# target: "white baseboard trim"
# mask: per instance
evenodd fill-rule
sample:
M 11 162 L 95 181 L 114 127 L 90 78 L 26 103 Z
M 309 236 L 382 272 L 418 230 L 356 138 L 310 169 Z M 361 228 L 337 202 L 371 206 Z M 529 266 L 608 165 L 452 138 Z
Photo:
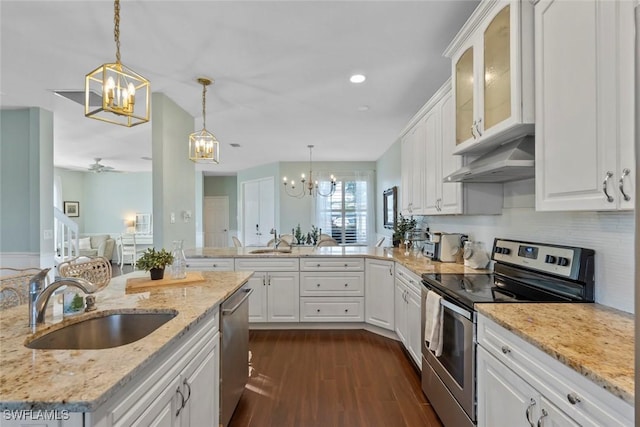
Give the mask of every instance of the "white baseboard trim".
M 252 330 L 355 330 L 362 329 L 393 340 L 399 341 L 397 334 L 393 331 L 387 330 L 374 325 L 360 322 L 323 322 L 315 323 L 305 322 L 303 323 L 249 323 L 249 329 Z
M 41 257 L 40 253 L 26 252 L 2 252 L 0 255 L 0 267 L 5 267 L 21 269 L 28 268 L 41 268 Z

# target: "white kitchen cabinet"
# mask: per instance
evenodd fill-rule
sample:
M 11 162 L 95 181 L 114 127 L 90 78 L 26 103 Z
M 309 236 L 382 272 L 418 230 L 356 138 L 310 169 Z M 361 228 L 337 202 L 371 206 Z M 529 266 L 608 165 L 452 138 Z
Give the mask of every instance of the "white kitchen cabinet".
M 249 279 L 247 287 L 254 290 L 249 298 L 249 322 L 253 323 L 260 322 L 299 322 L 300 286 L 299 263 L 298 258 L 289 257 L 281 258 L 235 258 L 235 271 L 254 271 L 253 276 Z
M 188 271 L 234 271 L 234 258 L 186 258 L 186 266 Z
M 365 310 L 366 322 L 389 330 L 394 331 L 394 262 L 375 259 L 365 259 L 366 271 L 366 305 Z
M 578 426 L 634 426 L 634 407 L 589 380 L 585 377 L 479 313 L 477 328 L 478 349 L 477 354 L 477 367 L 478 427 L 527 425 L 527 410 L 532 425 L 569 427 Z
M 633 2 L 620 0 L 610 1 L 587 0 L 578 2 L 542 0 L 535 5 L 536 146 L 536 209 L 548 211 L 565 210 L 620 210 L 633 209 L 635 205 L 634 110 L 634 63 L 634 39 Z
M 401 137 L 401 175 L 400 198 L 401 213 L 404 215 L 421 214 L 423 208 L 424 174 L 425 168 L 424 163 L 426 154 L 424 142 L 425 140 L 425 122 L 424 117 L 418 117 L 413 119 L 411 123 L 403 133 Z
M 426 129 L 425 134 L 426 153 L 425 162 L 424 207 L 420 214 L 431 215 L 464 214 L 501 214 L 503 202 L 503 189 L 501 184 L 483 183 L 465 183 L 443 182 L 444 178 L 462 167 L 462 158 L 453 154 L 455 147 L 454 132 L 455 126 L 454 107 L 450 79 L 435 94 L 426 105 L 425 124 Z
M 395 308 L 395 329 L 398 336 L 417 366 L 421 369 L 422 362 L 421 357 L 421 282 L 420 278 L 401 265 L 396 265 L 395 286 L 394 304 Z
M 455 110 L 455 154 L 480 153 L 523 135 L 532 134 L 534 130 L 533 19 L 533 7 L 528 0 L 483 0 L 447 48 L 444 54 L 452 60 L 452 80 Z
M 300 285 L 301 289 L 300 308 L 300 317 L 302 322 L 363 322 L 365 318 L 365 260 L 361 258 L 338 257 L 301 258 Z

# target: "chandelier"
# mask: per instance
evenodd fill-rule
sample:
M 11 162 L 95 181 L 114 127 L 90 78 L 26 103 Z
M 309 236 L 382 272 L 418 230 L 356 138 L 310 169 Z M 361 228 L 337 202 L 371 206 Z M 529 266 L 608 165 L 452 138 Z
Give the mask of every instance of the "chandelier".
M 196 80 L 203 86 L 202 99 L 202 104 L 203 126 L 202 130 L 189 134 L 189 159 L 198 163 L 219 163 L 219 142 L 214 135 L 206 130 L 206 94 L 207 86 L 213 83 L 211 79 L 201 77 Z
M 301 187 L 297 192 L 295 189 L 295 181 L 293 180 L 287 183 L 287 176 L 283 177 L 283 182 L 286 194 L 292 197 L 302 198 L 307 194 L 312 197 L 317 196 L 329 197 L 335 193 L 336 185 L 336 179 L 333 174 L 330 177 L 330 188 L 328 192 L 324 193 L 320 191 L 318 180 L 313 181 L 312 168 L 312 150 L 315 145 L 308 145 L 310 153 L 309 168 L 309 177 L 307 182 L 305 174 L 301 174 Z
M 85 80 L 85 116 L 110 123 L 129 127 L 148 122 L 150 109 L 150 84 L 148 80 L 122 64 L 120 54 L 119 26 L 120 20 L 120 7 L 119 0 L 114 0 L 114 39 L 116 43 L 116 62 L 104 64 L 87 74 Z M 101 103 L 92 103 L 92 93 L 101 95 Z

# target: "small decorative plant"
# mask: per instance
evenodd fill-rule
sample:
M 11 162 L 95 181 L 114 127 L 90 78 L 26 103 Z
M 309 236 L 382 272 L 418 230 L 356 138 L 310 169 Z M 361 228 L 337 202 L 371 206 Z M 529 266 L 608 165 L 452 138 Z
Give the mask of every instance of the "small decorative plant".
M 155 278 L 155 270 L 159 270 L 163 273 L 159 273 L 160 277 L 156 277 L 160 279 L 163 277 L 164 270 L 166 266 L 172 264 L 174 258 L 172 254 L 163 248 L 158 251 L 153 248 L 148 248 L 136 262 L 137 267 L 142 270 L 150 271 L 153 279 Z
M 417 222 L 413 217 L 408 218 L 403 216 L 400 212 L 394 227 L 393 240 L 394 246 L 400 244 L 405 237 L 405 233 L 408 231 L 412 231 L 415 229 Z
M 295 230 L 295 236 L 294 234 L 295 240 L 295 242 L 298 244 L 304 244 L 304 242 L 303 238 L 307 236 L 303 236 L 301 229 L 300 224 L 298 224 Z

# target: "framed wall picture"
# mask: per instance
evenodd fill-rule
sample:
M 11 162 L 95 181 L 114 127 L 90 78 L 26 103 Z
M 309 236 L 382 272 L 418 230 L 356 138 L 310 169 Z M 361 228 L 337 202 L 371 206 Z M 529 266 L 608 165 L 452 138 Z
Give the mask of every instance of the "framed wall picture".
M 383 192 L 383 224 L 384 228 L 390 229 L 394 228 L 397 217 L 397 187 L 395 186 L 389 189 L 388 189 Z
M 64 201 L 64 214 L 68 216 L 69 217 L 79 217 L 79 202 L 75 201 Z

